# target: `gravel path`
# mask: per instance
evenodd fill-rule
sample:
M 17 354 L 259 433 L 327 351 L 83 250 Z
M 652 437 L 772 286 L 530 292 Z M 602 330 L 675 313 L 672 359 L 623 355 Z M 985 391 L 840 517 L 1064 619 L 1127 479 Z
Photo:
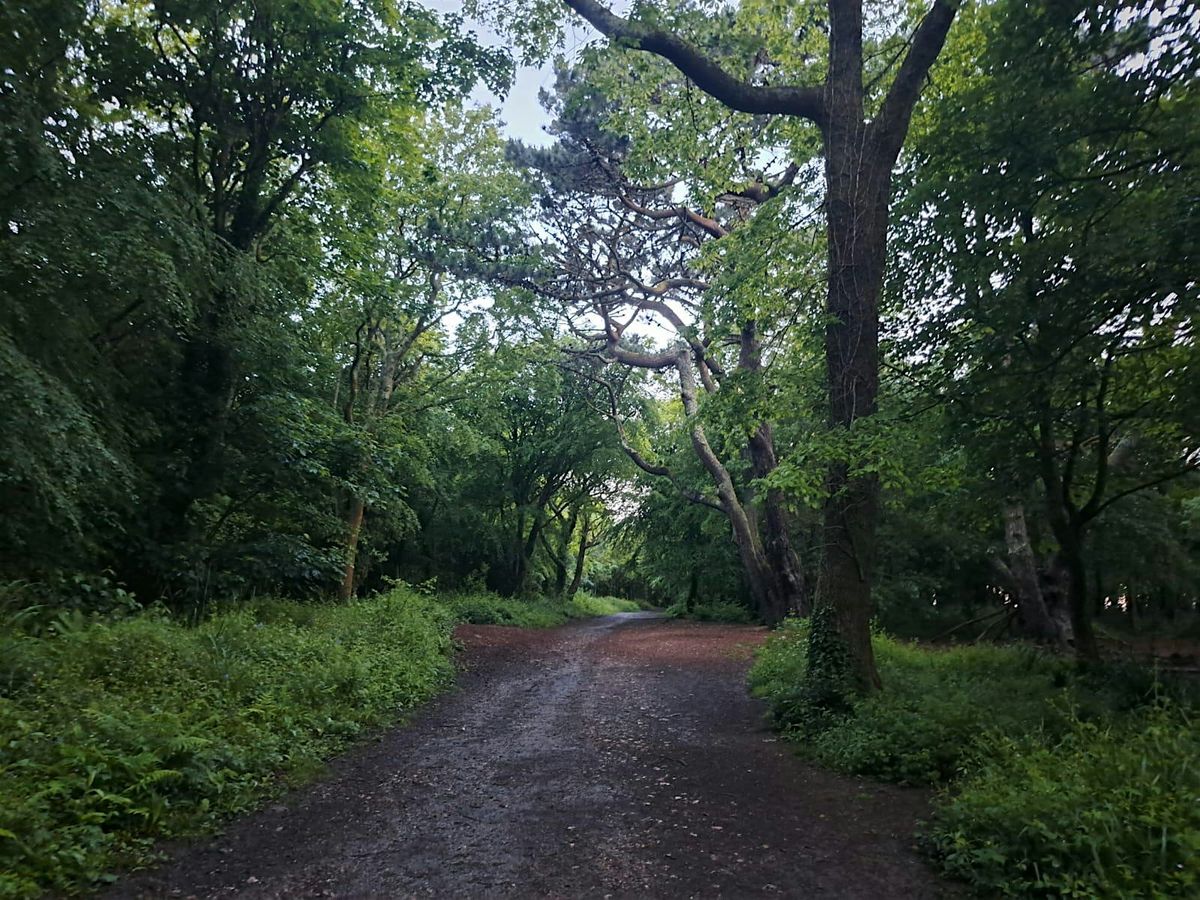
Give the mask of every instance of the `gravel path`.
M 925 812 L 926 794 L 832 775 L 795 758 L 764 726 L 762 708 L 746 696 L 744 674 L 763 629 L 675 622 L 635 612 L 544 631 L 477 626 L 460 629 L 466 668 L 458 690 L 429 705 L 414 721 L 338 758 L 322 781 L 235 823 L 219 839 L 180 848 L 165 867 L 129 878 L 110 893 L 115 897 L 801 897 L 936 898 L 945 891 L 911 848 L 914 823 Z

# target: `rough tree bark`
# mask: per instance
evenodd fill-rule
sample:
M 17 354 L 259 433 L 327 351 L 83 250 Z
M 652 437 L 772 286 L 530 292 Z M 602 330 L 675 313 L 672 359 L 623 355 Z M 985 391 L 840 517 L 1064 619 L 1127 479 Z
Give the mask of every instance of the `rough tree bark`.
M 351 501 L 347 519 L 347 531 L 343 577 L 338 590 L 338 600 L 347 601 L 352 597 L 355 589 L 357 553 L 360 534 L 365 512 L 365 503 L 360 497 L 354 497 Z
M 567 585 L 567 561 L 570 548 L 570 543 L 576 529 L 579 515 L 577 507 L 572 507 L 562 530 L 557 553 L 552 556 L 555 569 L 555 595 L 561 597 L 568 596 Z M 586 516 L 585 518 L 582 539 L 586 542 Z
M 581 586 L 586 564 L 586 555 L 591 546 L 589 542 L 590 532 L 590 516 L 585 512 L 581 519 L 579 542 L 579 548 L 576 556 L 574 570 L 571 582 L 566 594 L 567 599 L 576 596 Z
M 1054 572 L 1045 577 L 1040 568 L 1029 536 L 1024 504 L 1017 500 L 1011 500 L 1006 506 L 1004 512 L 1006 549 L 1009 562 L 1006 571 L 1017 600 L 1017 620 L 1022 630 L 1035 639 L 1059 648 L 1067 647 L 1074 641 L 1069 620 L 1064 614 L 1053 589 L 1047 594 L 1043 586 L 1044 580 L 1054 581 Z
M 676 34 L 617 16 L 596 0 L 562 0 L 607 37 L 625 46 L 659 55 L 674 65 L 699 88 L 736 111 L 804 118 L 820 127 L 824 142 L 828 247 L 827 312 L 831 315 L 825 342 L 831 424 L 843 429 L 875 411 L 878 382 L 878 305 L 885 259 L 887 218 L 892 169 L 907 133 L 911 115 L 929 69 L 940 52 L 958 7 L 958 0 L 936 0 L 916 30 L 876 118 L 866 120 L 863 68 L 863 13 L 861 0 L 829 0 L 828 75 L 823 85 L 767 86 L 736 78 L 698 48 Z M 855 473 L 844 463 L 831 467 L 823 528 L 824 556 L 817 588 L 817 604 L 827 608 L 813 626 L 833 630 L 822 642 L 842 659 L 830 668 L 831 677 L 848 682 L 847 689 L 872 690 L 880 685 L 870 641 L 871 585 L 879 489 L 875 476 Z
M 806 616 L 811 613 L 811 600 L 800 559 L 792 544 L 790 517 L 786 508 L 782 491 L 772 487 L 761 497 L 763 545 L 771 579 L 775 582 L 771 591 L 782 597 L 786 612 Z M 754 479 L 767 478 L 778 466 L 772 425 L 763 420 L 751 433 L 746 447 Z M 755 321 L 748 321 L 742 325 L 738 368 L 761 376 L 762 370 L 761 349 Z

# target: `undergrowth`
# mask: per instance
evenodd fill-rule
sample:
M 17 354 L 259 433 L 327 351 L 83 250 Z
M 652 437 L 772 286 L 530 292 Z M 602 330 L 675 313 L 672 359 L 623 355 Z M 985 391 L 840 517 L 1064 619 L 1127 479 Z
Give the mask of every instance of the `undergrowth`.
M 847 712 L 833 716 L 806 703 L 807 623 L 788 622 L 767 641 L 750 674 L 752 692 L 768 701 L 777 724 L 804 755 L 838 770 L 904 784 L 937 785 L 942 789 L 923 843 L 948 873 L 966 881 L 985 896 L 1192 897 L 1200 886 L 1200 738 L 1188 714 L 1189 698 L 1176 691 L 1172 697 L 1145 669 L 1110 665 L 1081 669 L 1075 663 L 1019 646 L 974 646 L 932 650 L 878 635 L 874 645 L 884 691 L 855 702 Z
M 0 612 L 0 898 L 80 892 L 112 878 L 112 871 L 151 860 L 158 838 L 201 832 L 319 770 L 322 761 L 366 730 L 391 722 L 447 685 L 453 673 L 451 628 L 456 621 L 547 627 L 572 619 L 639 609 L 635 602 L 582 594 L 569 601 L 504 599 L 487 593 L 434 598 L 402 585 L 384 596 L 339 605 L 262 600 L 223 611 L 191 628 L 158 611 L 111 610 L 100 616 L 18 602 L 29 597 L 24 588 L 10 590 Z
M 70 893 L 104 879 L 114 866 L 145 861 L 157 837 L 197 831 L 279 789 L 287 779 L 311 773 L 320 761 L 365 729 L 390 721 L 442 688 L 452 674 L 450 614 L 426 598 L 399 593 L 339 606 L 268 602 L 220 615 L 194 629 L 148 614 L 115 622 L 91 622 L 41 638 L 11 630 L 0 642 L 0 896 L 32 896 L 45 888 Z
M 1072 717 L 1063 733 L 1052 737 L 1036 732 L 1018 737 L 992 737 L 954 792 L 942 796 L 925 837 L 926 846 L 948 872 L 987 896 L 1144 898 L 1200 896 L 1200 733 L 1183 708 L 1166 702 L 1113 721 L 1085 721 Z

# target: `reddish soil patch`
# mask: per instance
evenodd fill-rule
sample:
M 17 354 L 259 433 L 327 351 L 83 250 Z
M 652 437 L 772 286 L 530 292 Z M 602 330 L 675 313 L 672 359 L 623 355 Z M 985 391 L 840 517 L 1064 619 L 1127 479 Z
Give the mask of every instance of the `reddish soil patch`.
M 619 640 L 604 641 L 597 649 L 607 661 L 642 666 L 657 664 L 690 667 L 744 669 L 770 632 L 764 627 L 660 621 L 657 626 L 622 630 Z
M 745 694 L 744 675 L 752 650 L 765 636 L 760 628 L 671 622 L 645 614 L 627 614 L 546 631 L 474 626 L 459 629 L 466 667 L 460 690 L 430 705 L 415 721 L 335 760 L 328 778 L 232 825 L 222 838 L 184 848 L 166 868 L 129 879 L 112 892 L 118 897 L 417 897 L 750 897 L 927 898 L 946 891 L 911 847 L 915 821 L 926 810 L 927 794 L 832 775 L 798 760 L 764 725 L 761 707 Z
M 454 631 L 454 637 L 466 653 L 465 659 L 466 663 L 477 663 L 502 657 L 526 650 L 552 646 L 559 638 L 553 631 L 490 625 L 458 625 Z

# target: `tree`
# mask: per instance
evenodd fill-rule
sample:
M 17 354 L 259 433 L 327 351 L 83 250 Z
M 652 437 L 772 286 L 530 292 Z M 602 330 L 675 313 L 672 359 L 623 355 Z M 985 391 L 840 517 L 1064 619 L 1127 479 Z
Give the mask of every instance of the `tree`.
M 415 416 L 453 395 L 461 387 L 461 374 L 483 348 L 469 338 L 455 342 L 450 323 L 481 314 L 472 308 L 482 299 L 472 277 L 475 256 L 502 245 L 516 210 L 523 208 L 523 186 L 504 161 L 504 149 L 489 111 L 447 110 L 442 120 L 424 115 L 416 129 L 407 121 L 374 137 L 370 152 L 380 160 L 374 177 L 365 184 L 353 183 L 339 193 L 325 292 L 320 302 L 342 371 L 332 391 L 344 425 L 355 435 L 346 445 L 356 458 L 344 486 L 345 562 L 339 596 L 347 599 L 355 590 L 359 540 L 368 507 L 400 492 L 394 480 L 378 470 L 378 463 L 402 446 L 410 457 L 420 455 L 412 436 Z M 456 329 L 465 337 L 471 328 Z
M 901 266 L 907 291 L 925 295 L 897 331 L 916 372 L 981 443 L 977 456 L 1007 489 L 1004 505 L 1009 561 L 1003 574 L 1034 634 L 1073 646 L 1086 659 L 1098 655 L 1091 624 L 1094 597 L 1086 551 L 1089 535 L 1100 516 L 1122 499 L 1192 473 L 1200 463 L 1195 442 L 1199 410 L 1180 393 L 1196 368 L 1195 204 L 1200 146 L 1194 135 L 1195 99 L 1175 89 L 1181 66 L 1194 67 L 1196 32 L 1184 11 L 1153 15 L 1135 3 L 997 3 L 982 9 L 954 52 L 915 148 L 913 187 L 903 206 Z M 1030 530 L 1047 531 L 1056 546 L 1053 560 L 1038 562 Z M 1032 112 L 1023 99 L 1046 83 L 1056 89 Z M 1071 627 L 1056 622 L 1059 592 Z M 1162 40 L 1162 52 L 1147 59 L 1144 48 Z M 968 127 L 961 110 L 976 111 Z M 1042 520 L 1029 528 L 1030 509 Z
M 335 6 L 318 3 L 237 3 L 220 5 L 172 0 L 114 29 L 111 65 L 121 65 L 126 83 L 116 82 L 113 100 L 139 109 L 168 128 L 164 148 L 173 169 L 186 174 L 209 229 L 230 257 L 212 291 L 198 298 L 180 367 L 181 398 L 172 443 L 178 454 L 163 500 L 162 540 L 170 542 L 186 534 L 188 516 L 195 503 L 216 491 L 223 468 L 221 457 L 240 374 L 236 336 L 239 321 L 253 310 L 253 298 L 241 296 L 225 267 L 242 265 L 264 252 L 263 244 L 286 208 L 320 167 L 341 165 L 352 159 L 356 127 L 422 96 L 463 89 L 475 80 L 475 62 L 497 60 L 444 28 L 432 14 L 412 7 L 402 10 L 388 0 L 372 0 Z M 135 80 L 149 72 L 152 90 L 138 94 Z M 428 48 L 439 41 L 436 57 Z
M 495 398 L 499 405 L 493 438 L 499 447 L 499 484 L 512 506 L 502 511 L 507 521 L 507 546 L 499 564 L 489 572 L 489 584 L 503 594 L 516 594 L 530 590 L 534 555 L 553 516 L 552 505 L 561 496 L 567 506 L 582 502 L 597 485 L 596 476 L 609 472 L 615 460 L 614 436 L 593 413 L 596 389 L 591 381 L 544 361 L 528 363 L 511 373 L 512 380 Z
M 328 410 L 324 364 L 313 352 L 314 288 L 333 231 L 326 224 L 329 182 L 346 183 L 378 168 L 369 135 L 386 125 L 401 143 L 413 143 L 411 124 L 424 109 L 463 94 L 481 69 L 502 82 L 509 68 L 502 52 L 482 50 L 449 19 L 384 0 L 347 4 L 170 2 L 151 4 L 23 4 L 3 12 L 6 69 L 1 87 L 0 164 L 4 169 L 0 326 L 6 400 L 3 500 L 14 509 L 7 547 L 41 547 L 32 570 L 16 548 L 11 571 L 17 576 L 109 567 L 147 599 L 165 592 L 182 605 L 217 591 L 235 594 L 264 586 L 306 594 L 325 584 L 330 568 L 329 492 L 339 430 Z
M 760 618 L 774 625 L 790 612 L 808 613 L 810 606 L 803 569 L 791 541 L 788 512 L 778 488 L 758 489 L 753 482 L 770 476 L 777 464 L 773 425 L 761 408 L 744 410 L 749 421 L 733 426 L 729 442 L 710 439 L 700 404 L 728 384 L 730 393 L 764 391 L 763 334 L 772 332 L 771 289 L 749 300 L 743 285 L 730 286 L 708 245 L 728 238 L 762 204 L 777 198 L 798 171 L 793 165 L 775 179 L 765 179 L 729 196 L 712 216 L 670 199 L 677 182 L 648 189 L 629 182 L 621 170 L 623 152 L 617 142 L 599 132 L 594 122 L 566 112 L 580 102 L 571 92 L 579 73 L 560 73 L 559 144 L 547 153 L 524 148 L 516 155 L 538 175 L 542 191 L 534 268 L 515 279 L 549 301 L 548 314 L 562 318 L 572 342 L 566 352 L 577 359 L 592 358 L 581 371 L 594 375 L 610 396 L 604 412 L 614 423 L 626 454 L 643 472 L 673 481 L 688 500 L 720 510 L 727 517 Z M 615 389 L 603 373 L 610 363 L 637 369 L 673 372 L 693 449 L 711 481 L 707 492 L 682 485 L 669 467 L 652 461 L 628 441 Z M 658 322 L 674 333 L 675 345 L 653 350 L 637 345 L 637 327 L 647 321 Z
M 735 33 L 737 58 L 723 58 L 731 32 L 706 34 L 716 51 L 689 40 L 671 23 L 689 20 L 687 6 L 640 4 L 632 17 L 620 17 L 596 0 L 562 0 L 618 47 L 653 54 L 673 65 L 696 88 L 733 110 L 752 115 L 804 121 L 817 127 L 823 144 L 828 265 L 826 351 L 830 423 L 847 431 L 875 411 L 878 386 L 878 302 L 883 279 L 892 170 L 901 149 L 921 87 L 944 42 L 959 4 L 953 0 L 935 0 L 907 38 L 893 33 L 865 54 L 864 8 L 861 0 L 829 0 L 822 22 L 810 5 L 797 11 L 803 26 L 781 44 L 778 29 L 788 24 L 772 21 L 757 31 Z M 854 471 L 845 459 L 830 468 L 824 512 L 824 556 L 818 583 L 814 638 L 829 645 L 828 683 L 831 694 L 879 687 L 869 632 L 871 576 L 879 488 L 873 473 Z M 827 34 L 823 69 L 811 62 L 811 35 Z M 779 59 L 780 48 L 791 58 Z

